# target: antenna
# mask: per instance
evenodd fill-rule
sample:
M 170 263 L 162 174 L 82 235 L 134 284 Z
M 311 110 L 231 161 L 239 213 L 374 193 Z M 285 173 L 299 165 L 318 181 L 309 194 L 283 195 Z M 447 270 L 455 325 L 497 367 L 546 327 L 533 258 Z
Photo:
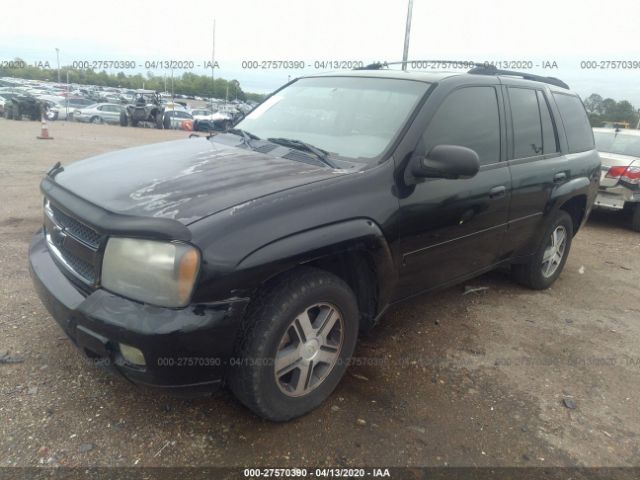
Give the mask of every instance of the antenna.
M 408 53 L 410 37 L 410 33 L 412 16 L 412 12 L 413 0 L 408 0 L 408 8 L 406 22 L 405 36 L 403 54 L 403 65 L 402 69 L 406 71 L 406 64 L 408 57 Z

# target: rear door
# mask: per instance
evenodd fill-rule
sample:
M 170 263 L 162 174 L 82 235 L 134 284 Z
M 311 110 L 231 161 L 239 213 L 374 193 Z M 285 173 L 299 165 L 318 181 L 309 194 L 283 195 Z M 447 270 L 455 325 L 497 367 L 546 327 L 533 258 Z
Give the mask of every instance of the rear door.
M 509 138 L 508 147 L 508 162 L 512 179 L 512 191 L 509 215 L 509 226 L 502 251 L 500 256 L 504 258 L 532 251 L 538 230 L 544 227 L 544 218 L 553 190 L 569 180 L 568 162 L 561 152 L 556 116 L 552 114 L 552 99 L 549 92 L 542 83 L 538 86 L 529 82 L 503 79 L 503 90 L 506 102 Z

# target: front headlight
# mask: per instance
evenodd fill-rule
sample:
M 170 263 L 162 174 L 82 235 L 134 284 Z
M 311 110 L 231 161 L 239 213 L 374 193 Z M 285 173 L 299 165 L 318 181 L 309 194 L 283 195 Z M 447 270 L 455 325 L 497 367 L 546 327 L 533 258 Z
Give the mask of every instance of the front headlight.
M 182 307 L 188 305 L 200 266 L 200 253 L 194 246 L 183 243 L 111 237 L 108 241 L 104 255 L 102 268 L 101 283 L 104 288 L 113 292 L 142 302 L 165 307 Z

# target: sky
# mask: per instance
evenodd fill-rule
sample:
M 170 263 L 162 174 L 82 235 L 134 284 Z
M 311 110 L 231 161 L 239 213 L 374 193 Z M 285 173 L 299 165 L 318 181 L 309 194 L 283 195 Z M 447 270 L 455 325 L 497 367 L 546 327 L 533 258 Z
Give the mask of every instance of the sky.
M 4 6 L 0 34 L 0 61 L 20 57 L 29 62 L 46 62 L 56 66 L 55 48 L 59 48 L 62 66 L 77 61 L 111 60 L 135 60 L 140 67 L 145 61 L 162 60 L 193 61 L 196 66 L 212 59 L 212 26 L 215 18 L 215 59 L 219 65 L 215 76 L 238 79 L 245 91 L 270 92 L 291 78 L 316 72 L 314 62 L 323 60 L 392 61 L 402 59 L 408 0 L 244 0 L 173 2 L 147 1 L 91 3 L 74 0 L 58 1 L 30 0 L 26 2 L 9 2 Z M 627 0 L 613 2 L 542 0 L 533 2 L 497 0 L 414 0 L 409 53 L 409 59 L 444 59 L 503 62 L 507 61 L 532 62 L 532 73 L 560 77 L 582 96 L 595 92 L 620 100 L 626 98 L 640 108 L 640 69 L 581 69 L 581 61 L 631 60 L 640 63 L 637 22 L 640 17 L 640 2 Z M 305 61 L 305 70 L 267 70 L 242 68 L 242 61 L 270 61 Z M 544 62 L 556 62 L 557 68 L 543 69 Z M 206 70 L 194 68 L 194 73 L 211 73 Z M 155 74 L 164 75 L 166 71 L 156 69 Z

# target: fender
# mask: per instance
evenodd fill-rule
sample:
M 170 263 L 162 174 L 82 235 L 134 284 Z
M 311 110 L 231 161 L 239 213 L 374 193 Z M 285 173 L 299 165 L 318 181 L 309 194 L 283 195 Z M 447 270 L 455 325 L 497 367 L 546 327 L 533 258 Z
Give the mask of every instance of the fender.
M 589 192 L 591 184 L 590 180 L 586 177 L 578 177 L 568 181 L 554 189 L 551 194 L 547 207 L 544 213 L 544 226 L 551 215 L 555 214 L 569 200 L 579 195 L 586 195 L 589 199 Z M 546 227 L 540 229 L 536 236 L 535 241 L 532 245 L 538 245 L 543 241 L 543 237 Z
M 368 254 L 374 263 L 377 281 L 379 299 L 378 304 L 380 309 L 387 304 L 397 281 L 398 272 L 388 243 L 383 233 L 376 223 L 366 218 L 359 218 L 326 225 L 294 234 L 269 243 L 249 254 L 237 266 L 237 270 L 269 270 L 268 279 L 296 266 L 339 254 L 361 251 Z
M 567 200 L 572 197 L 576 196 L 576 194 L 584 194 L 588 196 L 588 192 L 591 184 L 590 180 L 586 177 L 579 177 L 570 180 L 553 190 L 550 200 L 551 210 L 555 211 Z

